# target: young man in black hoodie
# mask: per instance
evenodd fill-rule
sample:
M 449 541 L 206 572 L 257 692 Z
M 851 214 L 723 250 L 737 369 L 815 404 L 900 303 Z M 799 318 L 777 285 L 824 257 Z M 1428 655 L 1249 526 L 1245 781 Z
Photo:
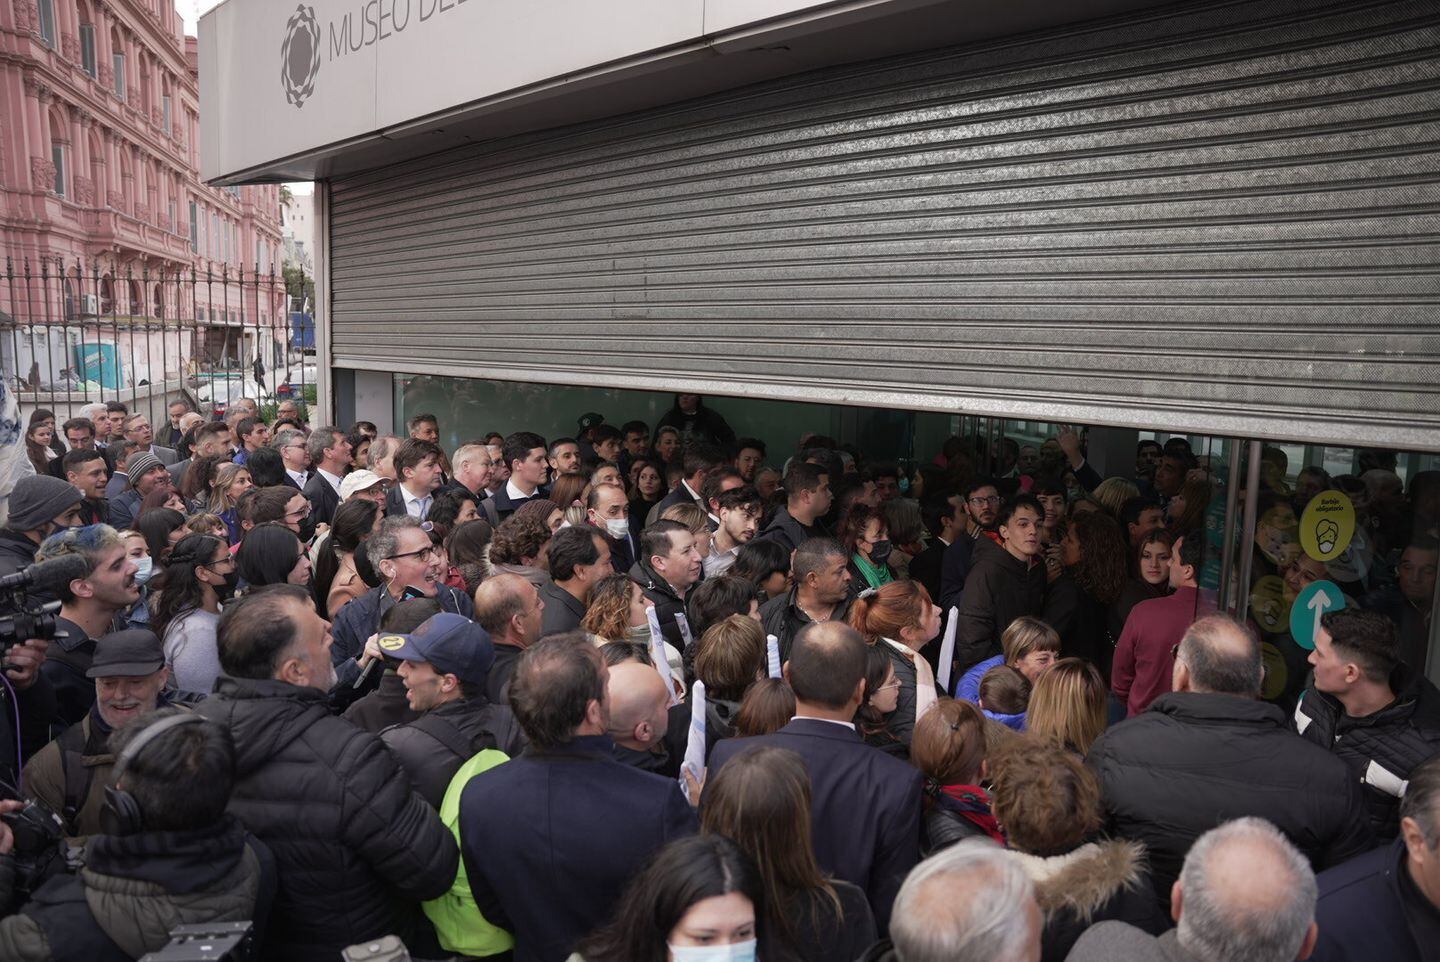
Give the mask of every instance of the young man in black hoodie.
M 1035 497 L 1020 493 L 1002 507 L 998 520 L 999 544 L 983 536 L 975 541 L 971 572 L 966 578 L 958 614 L 955 648 L 956 669 L 961 674 L 980 661 L 1001 653 L 1000 636 L 1014 619 L 1023 615 L 1039 615 L 1043 608 L 1047 579 L 1044 566 L 1040 561 L 1041 547 L 1038 530 L 1045 514 Z

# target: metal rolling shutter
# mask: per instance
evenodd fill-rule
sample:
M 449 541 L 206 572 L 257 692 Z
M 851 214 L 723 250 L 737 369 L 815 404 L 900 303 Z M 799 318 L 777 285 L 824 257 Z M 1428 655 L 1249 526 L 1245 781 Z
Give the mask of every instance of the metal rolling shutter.
M 333 347 L 338 367 L 889 405 L 1312 440 L 1440 448 L 1440 31 L 1431 2 L 1342 3 L 1238 2 L 1179 7 L 980 46 L 826 70 L 649 112 L 456 150 L 332 184 Z

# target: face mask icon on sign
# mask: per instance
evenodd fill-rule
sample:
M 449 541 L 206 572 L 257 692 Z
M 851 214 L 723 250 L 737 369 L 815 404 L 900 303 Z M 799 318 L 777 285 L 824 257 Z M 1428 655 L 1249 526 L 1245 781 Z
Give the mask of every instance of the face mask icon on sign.
M 1339 526 L 1334 520 L 1323 519 L 1316 525 L 1316 538 L 1317 546 L 1322 554 L 1328 554 L 1335 548 L 1340 532 Z

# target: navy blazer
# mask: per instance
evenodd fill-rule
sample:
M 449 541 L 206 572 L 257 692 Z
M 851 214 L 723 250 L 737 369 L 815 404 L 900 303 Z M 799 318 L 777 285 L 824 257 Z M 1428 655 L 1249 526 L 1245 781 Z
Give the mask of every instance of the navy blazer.
M 610 737 L 580 736 L 558 751 L 527 750 L 513 760 L 475 776 L 462 791 L 459 814 L 461 848 L 470 887 L 482 916 L 515 935 L 515 962 L 564 962 L 580 939 L 609 920 L 626 886 L 653 854 L 669 842 L 697 832 L 699 822 L 675 781 L 615 761 Z
M 920 859 L 919 845 L 922 805 L 922 777 L 919 770 L 863 742 L 859 734 L 844 726 L 822 719 L 796 718 L 772 735 L 720 740 L 708 759 L 709 778 L 731 758 L 756 746 L 780 747 L 797 752 L 805 762 L 812 782 L 812 836 L 817 859 L 823 871 L 865 889 L 882 933 L 888 925 L 892 904 L 905 877 Z

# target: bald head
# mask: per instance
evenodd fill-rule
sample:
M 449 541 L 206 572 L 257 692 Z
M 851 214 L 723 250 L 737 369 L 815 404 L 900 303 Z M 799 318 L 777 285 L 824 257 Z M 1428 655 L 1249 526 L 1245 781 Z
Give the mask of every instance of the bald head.
M 1172 682 L 1174 690 L 1236 695 L 1253 698 L 1259 695 L 1263 678 L 1260 647 L 1254 635 L 1244 626 L 1225 614 L 1215 613 L 1204 616 L 1193 623 L 1182 638 L 1177 655 Z
M 505 573 L 485 579 L 476 590 L 474 597 L 475 621 L 489 633 L 495 641 L 522 647 L 538 639 L 540 616 L 537 589 L 520 575 Z
M 668 725 L 669 694 L 663 680 L 654 667 L 637 662 L 625 662 L 610 667 L 607 688 L 610 717 L 610 732 L 616 744 L 630 749 L 644 751 L 648 750 L 665 736 Z
M 1040 957 L 1041 916 L 1035 898 L 1034 886 L 1014 854 L 975 839 L 967 839 L 921 862 L 906 878 L 894 903 L 890 932 L 898 958 L 911 962 L 1030 962 Z
M 808 623 L 796 634 L 784 673 L 798 700 L 808 709 L 845 710 L 862 698 L 867 662 L 866 646 L 859 633 L 843 622 Z
M 1178 914 L 1178 941 L 1198 959 L 1245 960 L 1249 962 L 1285 962 L 1308 955 L 1307 943 L 1313 943 L 1317 885 L 1309 862 L 1273 825 L 1259 818 L 1242 818 L 1225 824 L 1199 837 L 1187 855 L 1182 872 L 1172 891 L 1173 910 Z

